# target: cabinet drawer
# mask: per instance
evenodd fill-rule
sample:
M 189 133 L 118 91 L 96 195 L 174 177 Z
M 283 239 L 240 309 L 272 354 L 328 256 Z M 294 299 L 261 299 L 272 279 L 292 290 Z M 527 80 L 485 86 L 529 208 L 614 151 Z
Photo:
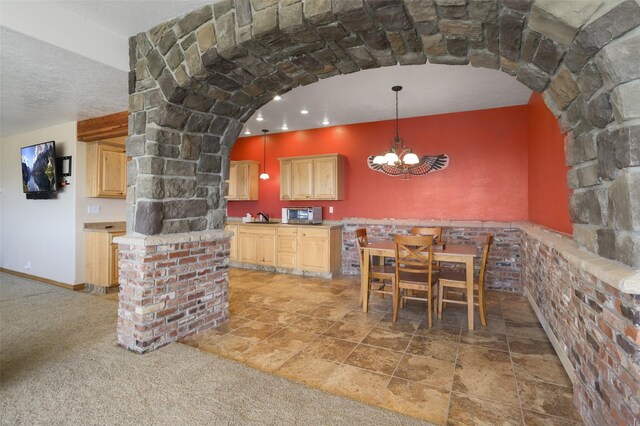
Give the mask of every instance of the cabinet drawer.
M 330 231 L 329 229 L 321 229 L 303 228 L 299 228 L 299 235 L 303 237 L 316 237 L 318 238 L 329 237 Z
M 297 239 L 293 236 L 286 236 L 277 238 L 277 252 L 295 253 L 297 248 Z
M 297 256 L 296 253 L 283 253 L 279 252 L 277 256 L 277 266 L 279 267 L 292 269 L 296 269 L 296 260 Z
M 279 226 L 277 229 L 277 234 L 280 235 L 285 235 L 294 236 L 298 234 L 298 228 L 294 226 Z
M 276 235 L 276 227 L 272 225 L 266 225 L 262 226 L 258 225 L 250 225 L 246 226 L 239 226 L 239 234 L 264 235 Z

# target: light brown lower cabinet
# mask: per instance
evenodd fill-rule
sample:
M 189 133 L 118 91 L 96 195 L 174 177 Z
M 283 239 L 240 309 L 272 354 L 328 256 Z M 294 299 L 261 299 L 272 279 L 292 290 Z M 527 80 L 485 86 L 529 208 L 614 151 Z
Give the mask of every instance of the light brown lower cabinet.
M 105 287 L 109 287 L 118 286 L 119 271 L 118 264 L 118 244 L 113 243 L 113 238 L 126 234 L 120 231 L 110 232 L 99 232 L 85 231 L 85 282 L 96 286 Z
M 340 227 L 324 227 L 266 224 L 249 224 L 245 225 L 227 225 L 226 229 L 233 230 L 238 234 L 235 246 L 231 251 L 237 253 L 236 257 L 231 259 L 240 263 L 270 266 L 286 269 L 323 273 L 339 273 L 341 266 L 342 232 Z
M 297 258 L 297 248 L 298 246 L 297 241 L 298 227 L 277 227 L 276 254 L 277 260 L 276 264 L 280 268 L 296 269 L 298 267 Z

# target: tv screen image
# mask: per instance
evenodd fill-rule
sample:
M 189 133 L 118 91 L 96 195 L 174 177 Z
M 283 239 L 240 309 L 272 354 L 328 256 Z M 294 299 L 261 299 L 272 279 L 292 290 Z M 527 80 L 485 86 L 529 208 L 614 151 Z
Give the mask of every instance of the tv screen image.
M 57 188 L 56 173 L 56 165 L 55 142 L 51 141 L 21 148 L 22 172 L 23 192 L 29 193 L 56 192 Z

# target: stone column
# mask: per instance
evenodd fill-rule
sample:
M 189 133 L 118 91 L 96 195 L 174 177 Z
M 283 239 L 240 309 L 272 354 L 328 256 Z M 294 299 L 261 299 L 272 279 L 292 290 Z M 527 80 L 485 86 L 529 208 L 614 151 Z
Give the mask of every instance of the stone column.
M 120 284 L 118 331 L 118 344 L 130 350 L 139 353 L 144 353 L 226 322 L 229 316 L 228 289 L 228 272 L 230 232 L 213 230 L 207 231 L 150 236 L 136 235 L 119 237 L 114 240 L 119 244 Z

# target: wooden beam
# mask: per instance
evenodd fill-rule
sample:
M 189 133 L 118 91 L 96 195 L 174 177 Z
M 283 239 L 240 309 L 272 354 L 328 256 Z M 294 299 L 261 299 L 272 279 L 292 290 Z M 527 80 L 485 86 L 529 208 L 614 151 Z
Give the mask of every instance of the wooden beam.
M 128 136 L 128 111 L 125 111 L 105 116 L 81 121 L 77 122 L 77 137 L 79 141 L 89 142 L 116 137 L 124 136 Z

